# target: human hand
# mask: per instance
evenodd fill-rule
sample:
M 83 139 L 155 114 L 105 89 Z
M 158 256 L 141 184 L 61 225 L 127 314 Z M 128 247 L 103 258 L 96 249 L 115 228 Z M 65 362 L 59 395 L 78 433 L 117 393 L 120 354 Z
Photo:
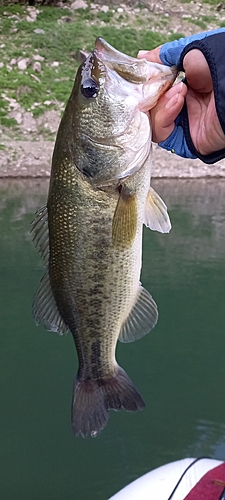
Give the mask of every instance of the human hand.
M 220 29 L 204 32 L 169 42 L 151 51 L 139 51 L 138 58 L 144 57 L 150 61 L 164 64 L 169 66 L 176 65 L 179 71 L 185 71 L 187 86 L 181 82 L 173 87 L 162 96 L 155 108 L 151 110 L 153 133 L 153 141 L 158 142 L 161 147 L 186 158 L 199 158 L 205 163 L 211 164 L 225 157 L 225 72 L 224 55 L 225 27 Z
M 215 151 L 225 148 L 225 136 L 219 121 L 215 105 L 213 86 L 210 70 L 207 62 L 201 51 L 197 49 L 193 49 L 186 54 L 183 61 L 183 65 L 188 86 L 181 82 L 174 86 L 161 97 L 157 105 L 151 111 L 151 116 L 153 132 L 153 142 L 160 142 L 165 141 L 172 132 L 175 126 L 174 122 L 183 107 L 185 99 L 186 98 L 190 131 L 191 137 L 196 150 L 203 155 L 207 155 Z M 160 47 L 148 52 L 142 51 L 138 54 L 139 58 L 143 57 L 152 62 L 162 62 L 160 58 Z

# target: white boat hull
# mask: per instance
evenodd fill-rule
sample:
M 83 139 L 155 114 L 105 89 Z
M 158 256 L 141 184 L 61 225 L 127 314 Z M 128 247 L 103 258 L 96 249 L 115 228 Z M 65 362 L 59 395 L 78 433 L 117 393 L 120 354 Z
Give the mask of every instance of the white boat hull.
M 197 459 L 192 458 L 187 458 L 167 464 L 147 473 L 131 483 L 110 498 L 109 500 L 167 500 L 174 489 L 180 478 L 189 465 Z M 199 460 L 190 467 L 183 477 L 172 498 L 174 500 L 184 500 L 185 496 L 191 491 L 199 480 L 210 470 L 223 463 L 222 461 L 204 458 Z

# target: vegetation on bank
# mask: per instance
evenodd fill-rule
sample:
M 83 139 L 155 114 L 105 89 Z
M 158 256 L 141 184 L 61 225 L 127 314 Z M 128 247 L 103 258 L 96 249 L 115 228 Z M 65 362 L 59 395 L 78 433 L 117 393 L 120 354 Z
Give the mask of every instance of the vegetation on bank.
M 11 112 L 16 109 L 31 112 L 34 117 L 38 117 L 48 109 L 58 109 L 62 111 L 69 96 L 79 62 L 79 51 L 83 50 L 88 52 L 93 49 L 95 38 L 101 36 L 118 49 L 128 54 L 135 56 L 139 48 L 152 48 L 169 40 L 185 36 L 185 32 L 178 32 L 171 26 L 171 16 L 167 13 L 151 11 L 143 5 L 123 8 L 106 3 L 104 7 L 95 3 L 90 4 L 84 9 L 72 10 L 70 4 L 63 4 L 63 8 L 42 5 L 36 2 L 35 6 L 31 7 L 27 4 L 12 4 L 2 5 L 0 1 L 0 126 L 11 126 L 17 123 Z M 224 22 L 221 16 L 214 19 L 215 0 L 208 0 L 214 3 L 211 16 L 192 16 L 191 21 L 196 32 L 206 28 L 212 21 L 217 27 Z

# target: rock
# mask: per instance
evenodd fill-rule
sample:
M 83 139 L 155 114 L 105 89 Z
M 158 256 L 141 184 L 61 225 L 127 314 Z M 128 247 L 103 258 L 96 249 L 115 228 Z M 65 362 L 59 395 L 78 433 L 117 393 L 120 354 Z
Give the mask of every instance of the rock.
M 225 9 L 225 3 L 223 2 L 219 3 L 216 7 L 216 11 L 219 12 L 220 12 L 220 11 Z
M 33 74 L 31 74 L 31 77 L 36 81 L 39 83 L 41 83 L 40 79 L 35 75 Z
M 103 5 L 100 10 L 105 13 L 107 13 L 109 11 L 109 7 L 107 5 Z
M 34 132 L 33 133 L 37 131 L 37 125 L 36 121 L 33 116 L 32 113 L 28 112 L 25 112 L 23 115 L 23 119 L 21 124 L 20 125 L 21 130 L 25 133 L 32 132 Z
M 45 31 L 42 29 L 37 28 L 37 29 L 34 30 L 34 33 L 39 34 L 45 34 Z
M 119 13 L 123 13 L 124 9 L 120 7 L 118 8 L 117 9 L 118 14 Z
M 36 21 L 37 17 L 37 15 L 39 12 L 39 11 L 31 7 L 28 7 L 27 10 L 29 14 L 28 15 L 26 18 L 26 19 L 28 22 L 32 22 Z
M 72 10 L 85 9 L 88 7 L 87 3 L 83 0 L 74 0 L 76 1 L 72 3 L 70 7 Z
M 37 125 L 36 121 L 33 116 L 31 112 L 25 112 L 24 108 L 22 108 L 16 101 L 16 105 L 15 105 L 13 110 L 8 113 L 8 117 L 10 118 L 14 118 L 19 126 L 21 131 L 26 134 L 29 132 L 36 132 L 37 130 Z
M 2 93 L 1 96 L 3 99 L 4 100 L 8 102 L 10 107 L 11 107 L 15 108 L 16 106 L 19 107 L 19 105 L 17 101 L 16 100 L 16 99 L 9 97 L 4 93 Z
M 57 132 L 59 124 L 60 118 L 60 112 L 56 110 L 50 110 L 52 111 L 47 111 L 42 115 L 37 118 L 37 122 L 39 130 L 41 131 L 44 127 L 44 129 L 50 131 L 53 135 Z
M 19 126 L 21 124 L 23 119 L 22 117 L 22 113 L 19 111 L 14 111 L 10 112 L 10 118 L 14 118 L 16 121 Z
M 17 65 L 19 69 L 23 71 L 24 70 L 26 70 L 28 65 L 29 59 L 19 59 L 21 60 L 17 61 Z
M 26 85 L 22 86 L 19 86 L 16 90 L 16 97 L 18 98 L 22 95 L 28 94 L 28 93 L 32 92 L 31 88 Z
M 45 58 L 37 54 L 35 54 L 32 56 L 35 61 L 38 61 L 43 62 Z
M 36 21 L 36 17 L 34 17 L 26 16 L 26 21 L 29 22 L 35 22 Z
M 11 65 L 15 65 L 17 63 L 17 59 L 13 58 L 10 62 L 9 64 Z
M 59 66 L 59 62 L 58 61 L 54 61 L 51 65 L 51 67 L 58 67 Z
M 4 63 L 2 62 L 0 62 L 0 68 L 3 68 L 4 67 Z
M 35 62 L 32 67 L 33 70 L 39 73 L 40 73 L 42 69 L 41 64 L 39 61 L 35 61 Z

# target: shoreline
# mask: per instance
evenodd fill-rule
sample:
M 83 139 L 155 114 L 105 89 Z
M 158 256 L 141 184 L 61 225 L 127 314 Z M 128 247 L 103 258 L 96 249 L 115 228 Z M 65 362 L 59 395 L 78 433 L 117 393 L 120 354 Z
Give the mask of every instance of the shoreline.
M 5 136 L 0 140 L 5 148 L 0 150 L 0 178 L 50 178 L 51 161 L 55 140 L 45 140 L 41 137 L 35 140 L 14 140 Z M 157 145 L 153 143 L 152 162 L 152 178 L 167 178 L 186 179 L 209 178 L 225 178 L 225 158 L 213 165 L 207 165 L 197 159 L 195 160 L 185 159 L 164 150 Z

